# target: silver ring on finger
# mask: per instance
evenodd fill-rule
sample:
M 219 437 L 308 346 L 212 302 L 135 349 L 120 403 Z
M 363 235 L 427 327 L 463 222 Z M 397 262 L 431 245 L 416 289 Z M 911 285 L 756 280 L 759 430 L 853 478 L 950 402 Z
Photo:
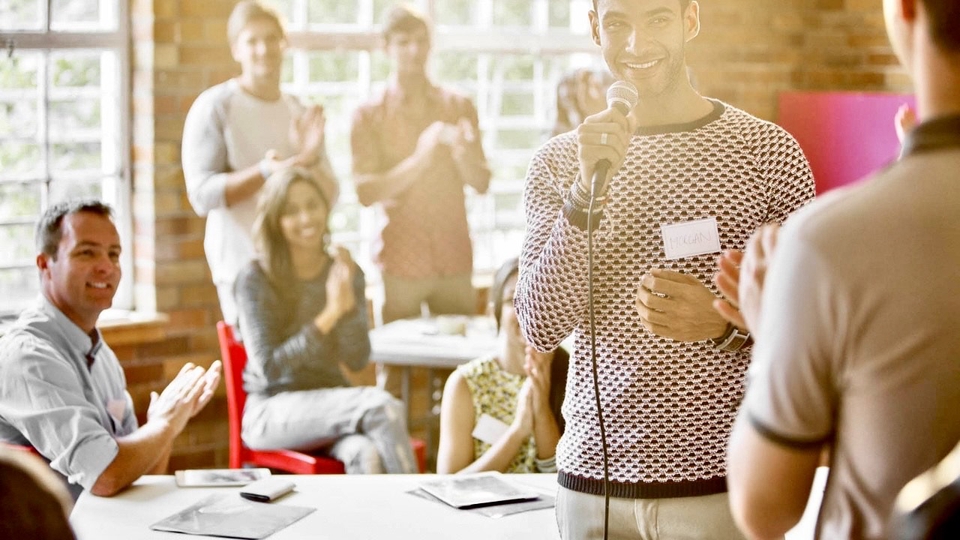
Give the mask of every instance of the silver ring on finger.
M 606 145 L 608 140 L 608 133 L 604 132 L 602 132 L 600 138 L 600 144 L 602 145 Z

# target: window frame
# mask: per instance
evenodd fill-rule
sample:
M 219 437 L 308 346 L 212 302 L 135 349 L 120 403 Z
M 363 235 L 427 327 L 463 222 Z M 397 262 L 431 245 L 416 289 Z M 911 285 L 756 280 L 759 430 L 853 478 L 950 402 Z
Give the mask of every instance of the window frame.
M 92 29 L 88 31 L 65 31 L 52 29 L 52 0 L 42 0 L 46 10 L 41 13 L 41 28 L 36 30 L 4 30 L 0 36 L 1 54 L 9 58 L 20 52 L 40 53 L 44 60 L 38 76 L 38 115 L 38 144 L 47 148 L 43 150 L 44 167 L 39 176 L 6 178 L 0 170 L 0 184 L 40 185 L 40 215 L 48 208 L 50 203 L 50 187 L 56 176 L 50 173 L 49 160 L 50 137 L 49 112 L 51 104 L 47 59 L 58 52 L 84 50 L 111 52 L 116 60 L 114 79 L 117 85 L 115 89 L 119 102 L 115 119 L 116 131 L 117 170 L 108 176 L 101 175 L 99 183 L 105 199 L 114 209 L 114 220 L 122 241 L 121 267 L 128 270 L 129 278 L 121 280 L 113 305 L 117 309 L 134 309 L 133 281 L 132 272 L 134 267 L 133 248 L 132 151 L 131 74 L 131 27 L 129 2 L 121 0 L 109 0 L 107 7 L 115 18 L 116 27 L 112 29 Z M 11 264 L 0 262 L 0 270 L 31 269 L 33 264 Z M 0 306 L 0 317 L 15 315 L 23 306 Z M 0 226 L 26 224 L 27 218 L 5 219 L 0 216 Z M 117 184 L 107 191 L 108 182 Z M 101 136 L 101 145 L 108 140 Z M 34 241 L 31 228 L 30 244 Z M 101 82 L 108 76 L 101 74 Z
M 591 39 L 586 11 L 590 6 L 590 0 L 569 0 L 571 14 L 578 6 L 584 9 L 582 20 L 571 20 L 567 28 L 551 27 L 549 19 L 549 0 L 531 0 L 531 24 L 527 26 L 495 26 L 493 22 L 494 0 L 475 0 L 475 21 L 468 25 L 449 25 L 434 23 L 432 28 L 431 59 L 445 52 L 466 52 L 489 56 L 534 54 L 539 58 L 569 56 L 577 67 L 588 66 L 597 68 L 603 65 L 599 50 Z M 290 0 L 287 4 L 293 12 L 287 14 L 288 55 L 292 61 L 293 80 L 283 85 L 285 91 L 302 98 L 317 95 L 310 87 L 338 84 L 308 80 L 306 55 L 319 52 L 336 51 L 362 52 L 357 78 L 352 81 L 359 89 L 361 103 L 374 96 L 380 83 L 372 77 L 373 55 L 382 49 L 381 27 L 373 13 L 374 0 L 358 0 L 358 22 L 346 24 L 311 24 L 308 20 L 308 0 Z M 478 284 L 486 284 L 502 258 L 519 255 L 519 245 L 516 253 L 498 253 L 498 247 L 516 237 L 516 231 L 522 231 L 522 206 L 519 216 L 512 216 L 510 227 L 500 228 L 495 196 L 522 196 L 523 179 L 498 179 L 495 174 L 487 194 L 479 195 L 467 190 L 466 199 L 474 250 L 474 281 Z M 516 166 L 521 152 L 529 153 L 522 162 L 527 163 L 542 140 L 530 150 L 496 149 L 492 144 L 494 129 L 537 129 L 548 133 L 555 102 L 545 96 L 555 96 L 555 83 L 547 73 L 539 73 L 531 82 L 534 86 L 534 113 L 528 116 L 504 117 L 498 112 L 488 113 L 484 98 L 489 88 L 468 89 L 455 85 L 461 91 L 474 90 L 480 93 L 475 100 L 488 161 L 492 164 L 501 156 L 509 166 Z M 375 286 L 379 281 L 378 273 L 364 263 L 369 262 L 376 220 L 375 209 L 360 207 L 358 229 L 332 235 L 334 240 L 361 246 L 362 253 L 354 254 L 368 272 L 368 281 Z M 341 185 L 341 203 L 358 204 L 350 185 L 349 171 L 338 169 Z M 437 21 L 437 0 L 422 0 L 413 3 L 433 21 Z M 483 257 L 494 259 L 484 264 L 477 264 Z M 478 249 L 489 249 L 488 255 L 481 254 Z

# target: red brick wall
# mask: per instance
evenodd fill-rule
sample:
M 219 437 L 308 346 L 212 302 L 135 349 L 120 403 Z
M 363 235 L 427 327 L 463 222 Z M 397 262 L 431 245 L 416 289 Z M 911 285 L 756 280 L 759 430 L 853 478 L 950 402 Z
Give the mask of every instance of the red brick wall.
M 205 365 L 220 357 L 214 324 L 221 318 L 217 298 L 203 252 L 204 220 L 196 216 L 187 200 L 180 160 L 180 147 L 184 118 L 199 92 L 236 74 L 226 42 L 226 18 L 233 6 L 234 0 L 135 0 L 131 3 L 133 43 L 133 101 L 135 278 L 137 306 L 162 312 L 170 316 L 164 340 L 126 345 L 117 351 L 128 375 L 138 411 L 145 411 L 150 390 L 160 390 L 187 361 Z M 171 470 L 189 467 L 227 466 L 227 435 L 225 393 L 222 386 L 216 398 L 188 427 L 176 442 L 170 465 Z
M 768 120 L 776 120 L 777 94 L 785 90 L 910 91 L 909 81 L 898 65 L 886 38 L 881 2 L 872 0 L 783 0 L 775 2 L 764 0 L 703 0 L 701 4 L 701 34 L 692 44 L 689 62 L 703 94 L 719 98 Z
M 215 290 L 211 283 L 202 248 L 204 222 L 194 214 L 187 201 L 179 158 L 183 121 L 191 103 L 201 91 L 237 73 L 226 43 L 226 18 L 234 2 L 230 0 L 132 0 L 133 56 L 133 115 L 136 302 L 141 309 L 156 309 L 171 316 L 165 339 L 118 346 L 140 412 L 145 410 L 150 390 L 160 390 L 187 360 L 206 365 L 219 357 L 214 325 L 220 316 Z M 702 33 L 693 43 L 689 61 L 701 90 L 766 119 L 775 120 L 777 93 L 784 90 L 832 90 L 909 91 L 909 85 L 886 42 L 879 0 L 702 0 Z M 227 465 L 226 408 L 222 388 L 219 396 L 189 427 L 176 443 L 170 469 Z M 414 383 L 427 384 L 421 375 Z

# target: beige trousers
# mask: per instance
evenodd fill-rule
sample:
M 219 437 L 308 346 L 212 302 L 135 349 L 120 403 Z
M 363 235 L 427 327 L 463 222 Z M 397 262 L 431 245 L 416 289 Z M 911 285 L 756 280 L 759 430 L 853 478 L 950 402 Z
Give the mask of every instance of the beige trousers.
M 729 506 L 727 493 L 704 496 L 680 498 L 646 499 L 636 499 L 610 498 L 608 539 L 613 540 L 741 540 L 746 538 L 736 527 Z M 556 503 L 557 522 L 562 538 L 566 540 L 590 540 L 603 539 L 604 497 L 576 492 L 560 487 Z

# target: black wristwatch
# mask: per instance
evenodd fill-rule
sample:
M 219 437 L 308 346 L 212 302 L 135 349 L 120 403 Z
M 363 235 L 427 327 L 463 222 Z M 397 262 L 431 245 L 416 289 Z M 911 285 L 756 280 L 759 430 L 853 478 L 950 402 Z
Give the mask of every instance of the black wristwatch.
M 729 323 L 723 336 L 711 340 L 716 348 L 726 351 L 737 351 L 748 345 L 751 341 L 751 337 L 749 332 L 743 332 L 735 325 Z

